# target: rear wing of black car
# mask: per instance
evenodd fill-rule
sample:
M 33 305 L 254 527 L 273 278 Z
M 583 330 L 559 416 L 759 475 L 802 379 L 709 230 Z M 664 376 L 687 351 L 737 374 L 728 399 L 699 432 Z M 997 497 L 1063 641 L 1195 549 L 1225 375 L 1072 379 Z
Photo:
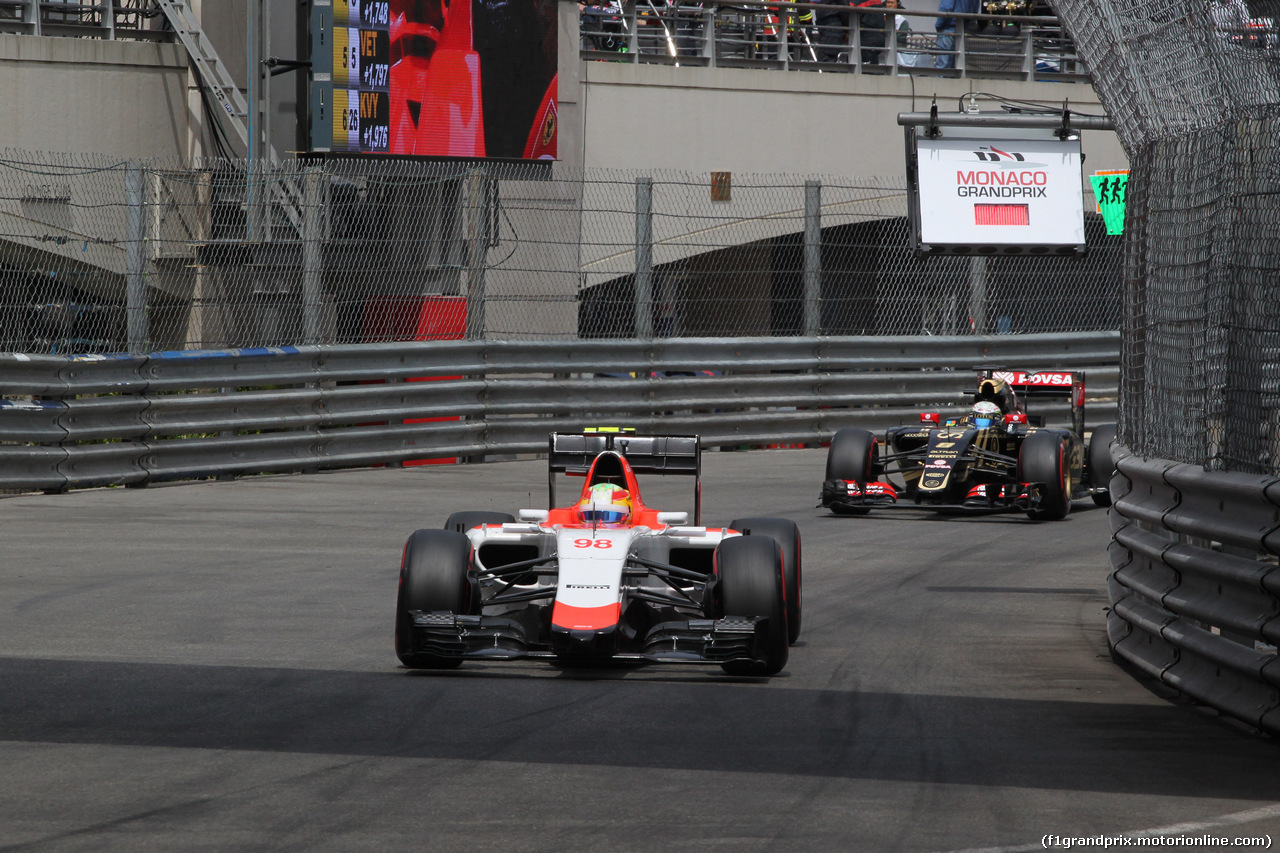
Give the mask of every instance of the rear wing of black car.
M 595 460 L 603 451 L 614 451 L 624 458 L 636 474 L 681 475 L 694 476 L 694 525 L 701 525 L 701 442 L 697 435 L 642 435 L 621 431 L 590 431 L 582 433 L 550 433 L 549 438 L 548 468 L 549 506 L 556 507 L 556 475 L 587 476 Z
M 1085 376 L 1084 371 L 1045 371 L 1031 372 L 1002 368 L 980 368 L 979 380 L 992 379 L 1004 382 L 1021 398 L 1061 398 L 1070 400 L 1072 428 L 1078 435 L 1083 435 L 1084 418 Z M 969 389 L 965 393 L 978 394 L 978 389 Z

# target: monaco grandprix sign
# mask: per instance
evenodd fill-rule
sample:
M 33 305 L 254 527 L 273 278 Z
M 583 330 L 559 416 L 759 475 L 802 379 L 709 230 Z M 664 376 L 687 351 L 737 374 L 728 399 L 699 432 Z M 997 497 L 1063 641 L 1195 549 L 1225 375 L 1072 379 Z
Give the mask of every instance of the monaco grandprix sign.
M 1079 139 L 1037 138 L 1006 138 L 972 129 L 966 137 L 946 135 L 931 139 L 922 134 L 916 138 L 915 209 L 918 218 L 917 249 L 925 253 L 978 254 L 1053 254 L 1083 253 L 1085 242 L 1084 233 L 1081 148 Z

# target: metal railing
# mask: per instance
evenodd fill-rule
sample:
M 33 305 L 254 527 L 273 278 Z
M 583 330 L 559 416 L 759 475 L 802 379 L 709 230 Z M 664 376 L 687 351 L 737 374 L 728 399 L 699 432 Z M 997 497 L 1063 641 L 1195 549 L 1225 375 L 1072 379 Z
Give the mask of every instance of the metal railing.
M 59 490 L 77 487 L 398 463 L 420 459 L 542 452 L 550 431 L 571 431 L 603 423 L 635 427 L 638 431 L 701 435 L 706 448 L 819 443 L 847 425 L 879 429 L 918 418 L 919 407 L 962 405 L 977 363 L 1088 369 L 1090 424 L 1114 420 L 1120 338 L 1114 332 L 1070 335 L 612 340 L 537 342 L 440 342 L 73 357 L 0 353 L 0 488 Z M 1052 423 L 1068 418 L 1066 403 L 1037 407 Z
M 115 40 L 121 39 L 171 41 L 174 32 L 165 29 L 164 17 L 153 0 L 99 0 L 95 2 L 80 2 L 76 0 L 0 0 L 0 32 L 6 32 L 40 36 L 81 37 Z
M 731 4 L 697 3 L 658 3 L 643 0 L 583 7 L 580 18 L 581 57 L 588 60 L 712 67 L 736 67 L 874 74 L 904 74 L 1088 82 L 1088 69 L 1056 17 L 962 14 L 953 16 L 959 23 L 954 33 L 942 33 L 953 41 L 939 40 L 935 27 L 936 13 L 804 3 L 755 2 L 748 0 Z
M 1280 663 L 1275 652 L 1280 638 L 1280 482 L 1274 477 L 1207 471 L 1198 466 L 1135 455 L 1118 443 L 1112 447 L 1118 470 L 1111 483 L 1113 540 L 1110 557 L 1108 637 L 1113 656 L 1206 705 L 1263 730 L 1280 733 Z

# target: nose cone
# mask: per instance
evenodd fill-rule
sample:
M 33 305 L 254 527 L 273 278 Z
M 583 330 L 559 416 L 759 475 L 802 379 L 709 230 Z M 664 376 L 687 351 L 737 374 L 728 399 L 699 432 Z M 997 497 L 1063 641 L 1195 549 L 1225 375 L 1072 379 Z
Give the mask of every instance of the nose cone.
M 553 624 L 551 639 L 552 650 L 558 657 L 574 660 L 608 658 L 616 653 L 618 632 L 616 624 L 606 628 L 594 630 L 584 630 L 566 629 Z

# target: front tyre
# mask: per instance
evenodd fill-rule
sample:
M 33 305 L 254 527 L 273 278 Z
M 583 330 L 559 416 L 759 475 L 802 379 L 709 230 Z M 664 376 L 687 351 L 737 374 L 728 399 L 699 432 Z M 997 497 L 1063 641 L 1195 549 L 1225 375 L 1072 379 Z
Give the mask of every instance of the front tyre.
M 747 535 L 728 538 L 722 541 L 715 551 L 715 569 L 721 616 L 766 617 L 763 660 L 737 660 L 724 662 L 721 667 L 732 675 L 774 675 L 785 667 L 789 655 L 788 633 L 780 548 L 770 536 Z
M 790 644 L 797 642 L 800 633 L 802 604 L 801 541 L 799 530 L 795 522 L 788 519 L 761 517 L 734 519 L 729 526 L 745 535 L 758 535 L 771 537 L 778 545 L 781 553 L 788 627 L 788 639 Z
M 826 463 L 826 480 L 836 479 L 861 483 L 876 479 L 876 467 L 878 440 L 871 431 L 860 428 L 845 428 L 836 432 L 829 446 Z
M 847 428 L 836 431 L 828 450 L 824 488 L 833 480 L 858 483 L 860 488 L 870 480 L 875 480 L 878 473 L 876 468 L 878 441 L 874 434 L 868 430 L 859 428 Z M 832 502 L 827 505 L 834 514 L 848 516 L 866 515 L 869 511 L 868 507 Z
M 1027 511 L 1028 517 L 1034 520 L 1061 520 L 1067 516 L 1071 507 L 1069 475 L 1066 456 L 1066 444 L 1060 436 L 1050 432 L 1036 432 L 1028 435 L 1022 445 L 1018 461 L 1018 480 L 1023 483 L 1037 483 L 1042 485 L 1041 498 L 1037 507 Z
M 447 611 L 457 614 L 479 613 L 479 597 L 468 578 L 471 550 L 470 542 L 464 534 L 453 530 L 422 529 L 412 534 L 406 542 L 402 560 L 396 609 L 395 645 L 397 655 L 403 665 L 415 668 L 454 668 L 461 664 L 461 658 L 440 656 L 414 649 L 412 611 Z
M 1095 491 L 1091 496 L 1096 505 L 1106 507 L 1111 505 L 1109 486 L 1111 478 L 1115 471 L 1115 464 L 1111 456 L 1110 445 L 1117 435 L 1117 424 L 1103 424 L 1094 429 L 1090 438 L 1087 451 L 1089 470 L 1089 485 L 1103 491 Z

